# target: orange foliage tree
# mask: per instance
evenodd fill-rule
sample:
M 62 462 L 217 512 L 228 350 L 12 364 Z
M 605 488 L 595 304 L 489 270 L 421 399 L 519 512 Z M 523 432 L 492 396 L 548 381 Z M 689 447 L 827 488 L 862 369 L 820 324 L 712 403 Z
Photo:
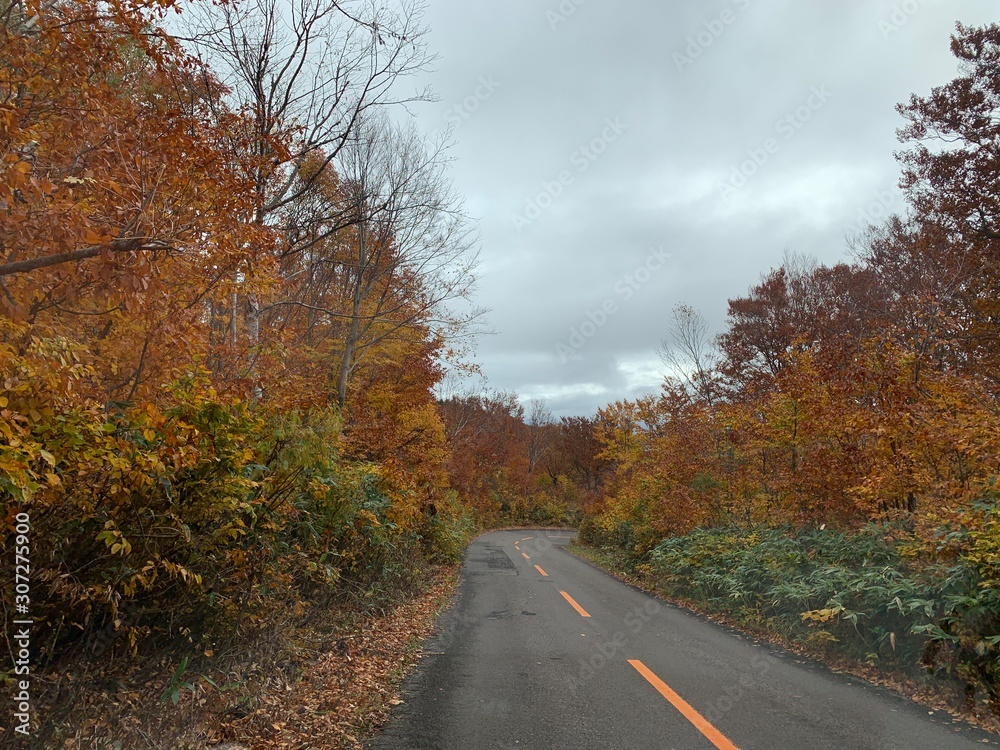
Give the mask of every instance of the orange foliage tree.
M 472 291 L 475 254 L 464 215 L 444 177 L 441 159 L 410 131 L 361 127 L 374 121 L 391 82 L 420 64 L 408 52 L 418 39 L 395 38 L 398 56 L 367 71 L 375 90 L 333 89 L 319 110 L 278 111 L 279 100 L 258 99 L 229 69 L 213 67 L 163 28 L 166 12 L 189 18 L 193 8 L 173 2 L 32 2 L 4 4 L 0 24 L 0 311 L 0 516 L 10 531 L 16 512 L 29 512 L 38 549 L 36 622 L 46 664 L 107 650 L 112 665 L 137 653 L 144 637 L 190 631 L 191 641 L 267 627 L 332 595 L 385 593 L 415 576 L 423 561 L 456 555 L 465 531 L 464 511 L 448 493 L 448 446 L 433 390 L 440 377 L 442 353 L 469 319 L 449 314 L 444 303 Z M 351 19 L 334 3 L 326 10 L 345 21 L 350 43 L 383 50 L 372 30 L 397 28 L 387 16 Z M 234 2 L 211 7 L 225 18 L 265 23 L 254 6 Z M 381 159 L 347 163 L 343 144 L 364 139 Z M 281 71 L 304 50 L 274 47 L 264 69 Z M 306 85 L 296 78 L 283 92 Z

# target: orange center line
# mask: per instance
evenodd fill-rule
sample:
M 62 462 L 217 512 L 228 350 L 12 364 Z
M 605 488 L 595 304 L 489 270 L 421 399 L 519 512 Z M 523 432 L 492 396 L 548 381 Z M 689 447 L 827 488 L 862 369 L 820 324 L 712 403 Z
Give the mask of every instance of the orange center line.
M 736 746 L 683 699 L 639 660 L 628 660 L 628 663 L 632 666 L 719 750 L 740 750 Z
M 527 554 L 522 551 L 522 554 L 524 558 L 530 560 L 530 558 Z
M 534 566 L 539 573 L 544 577 L 548 577 L 548 575 L 539 565 L 535 564 Z
M 560 593 L 564 598 L 582 617 L 586 618 L 590 618 L 592 616 L 585 610 L 565 591 L 560 590 Z
M 529 540 L 534 538 L 533 536 L 529 536 L 521 539 L 518 541 L 524 541 Z

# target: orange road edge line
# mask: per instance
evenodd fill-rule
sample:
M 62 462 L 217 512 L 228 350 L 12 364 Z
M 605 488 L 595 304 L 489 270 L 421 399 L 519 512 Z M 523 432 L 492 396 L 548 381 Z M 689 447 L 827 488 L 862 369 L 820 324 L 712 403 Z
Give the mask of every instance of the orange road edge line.
M 522 554 L 524 558 L 530 560 L 530 558 L 527 554 L 522 551 Z
M 544 577 L 548 577 L 548 575 L 539 565 L 535 564 L 534 566 L 539 573 Z
M 589 618 L 592 616 L 585 610 L 565 591 L 560 590 L 560 593 L 569 604 L 584 618 Z
M 640 674 L 691 723 L 719 750 L 740 750 L 736 746 L 649 669 L 639 660 L 628 660 L 629 664 Z

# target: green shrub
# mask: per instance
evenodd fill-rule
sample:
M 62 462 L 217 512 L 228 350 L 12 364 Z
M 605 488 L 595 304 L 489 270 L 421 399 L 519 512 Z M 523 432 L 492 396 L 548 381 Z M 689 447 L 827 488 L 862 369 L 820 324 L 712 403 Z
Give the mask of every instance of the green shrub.
M 684 536 L 663 540 L 647 557 L 665 592 L 697 602 L 744 625 L 770 629 L 796 641 L 909 672 L 929 671 L 962 680 L 970 697 L 984 692 L 996 707 L 1000 666 L 1000 527 L 995 497 L 990 496 L 955 524 L 938 529 L 933 544 L 918 541 L 914 535 L 897 526 L 871 524 L 854 533 L 820 529 L 730 528 L 700 529 Z M 580 535 L 589 541 L 602 536 L 584 525 Z
M 394 474 L 395 485 L 384 480 L 385 467 L 340 456 L 341 419 L 335 408 L 260 414 L 251 404 L 215 393 L 208 372 L 195 366 L 165 385 L 156 403 L 106 405 L 86 393 L 99 393 L 82 350 L 61 339 L 35 339 L 24 352 L 0 343 L 0 509 L 10 525 L 17 512 L 31 515 L 34 581 L 32 615 L 38 624 L 39 662 L 51 664 L 81 648 L 97 649 L 109 659 L 125 657 L 149 637 L 195 639 L 210 631 L 246 633 L 284 616 L 304 614 L 312 604 L 333 597 L 352 597 L 363 604 L 385 601 L 410 588 L 429 558 L 455 560 L 464 546 L 472 522 L 455 504 L 422 526 L 396 500 L 409 501 Z M 12 539 L 4 534 L 0 548 Z

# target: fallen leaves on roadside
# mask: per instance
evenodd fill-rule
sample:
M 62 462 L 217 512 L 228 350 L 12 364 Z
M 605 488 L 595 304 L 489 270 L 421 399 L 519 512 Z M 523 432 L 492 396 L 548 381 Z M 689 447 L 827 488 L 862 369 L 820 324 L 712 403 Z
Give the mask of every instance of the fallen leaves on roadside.
M 391 708 L 403 704 L 397 693 L 402 679 L 420 659 L 419 644 L 432 632 L 437 613 L 449 599 L 457 582 L 455 571 L 450 569 L 441 573 L 426 591 L 383 616 L 367 616 L 353 632 L 343 634 L 303 672 L 301 680 L 295 685 L 271 685 L 258 699 L 256 708 L 248 715 L 225 722 L 220 728 L 220 739 L 237 742 L 253 750 L 360 750 L 363 737 L 386 722 Z

